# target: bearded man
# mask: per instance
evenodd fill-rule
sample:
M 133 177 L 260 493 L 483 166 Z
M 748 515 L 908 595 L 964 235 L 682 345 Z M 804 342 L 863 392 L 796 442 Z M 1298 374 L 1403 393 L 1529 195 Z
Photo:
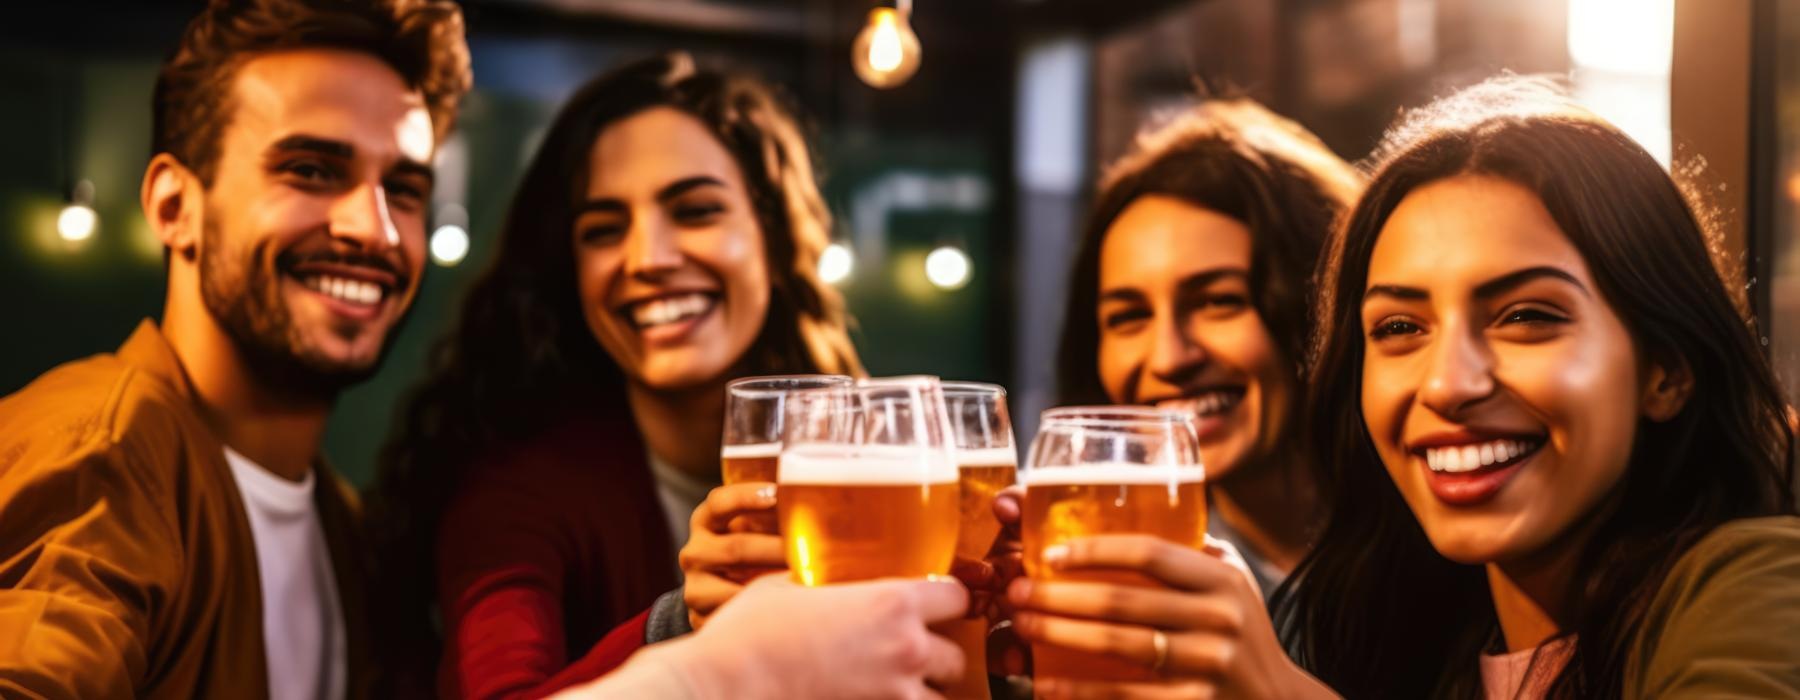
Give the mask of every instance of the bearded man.
M 366 696 L 372 674 L 361 591 L 368 567 L 356 533 L 354 492 L 320 460 L 320 440 L 337 394 L 374 373 L 420 286 L 434 151 L 448 132 L 471 79 L 460 11 L 450 0 L 214 0 L 191 23 L 157 78 L 152 158 L 142 179 L 141 208 L 167 249 L 167 290 L 161 322 L 144 321 L 117 352 L 60 365 L 0 402 L 0 697 L 334 698 Z

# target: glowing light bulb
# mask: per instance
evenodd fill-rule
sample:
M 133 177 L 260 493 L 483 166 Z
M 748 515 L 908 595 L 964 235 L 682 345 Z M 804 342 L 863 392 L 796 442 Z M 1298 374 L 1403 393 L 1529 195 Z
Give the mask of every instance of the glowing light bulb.
M 76 203 L 67 205 L 58 216 L 57 225 L 57 230 L 60 237 L 69 242 L 78 242 L 83 241 L 91 237 L 97 226 L 97 214 L 94 209 L 84 204 Z
M 465 258 L 470 246 L 470 240 L 467 232 L 461 226 L 450 224 L 438 227 L 429 239 L 430 252 L 434 261 L 445 267 L 455 266 Z
M 901 41 L 891 12 L 886 14 L 871 37 L 868 53 L 868 64 L 873 70 L 886 73 L 891 72 L 900 66 L 902 59 Z
M 855 40 L 852 52 L 853 66 L 859 78 L 875 88 L 891 88 L 903 83 L 918 71 L 921 55 L 920 44 L 910 25 L 907 12 L 890 7 L 877 7 L 870 11 L 867 23 Z
M 933 285 L 946 290 L 954 290 L 966 285 L 970 276 L 971 263 L 966 254 L 957 248 L 950 246 L 944 246 L 935 249 L 928 254 L 925 260 L 925 270 L 927 278 Z
M 822 280 L 830 284 L 835 284 L 848 278 L 853 269 L 853 257 L 846 247 L 837 243 L 831 243 L 822 254 L 818 266 L 818 272 Z

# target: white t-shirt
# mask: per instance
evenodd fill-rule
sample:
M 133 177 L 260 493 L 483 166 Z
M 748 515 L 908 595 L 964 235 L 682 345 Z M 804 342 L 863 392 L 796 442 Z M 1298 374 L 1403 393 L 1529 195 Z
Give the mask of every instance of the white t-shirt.
M 649 460 L 659 499 L 667 519 L 673 544 L 678 552 L 689 540 L 692 513 L 706 498 L 712 489 L 720 485 L 697 478 L 684 472 L 651 453 Z M 682 581 L 682 572 L 677 569 L 677 582 Z
M 265 645 L 271 700 L 337 700 L 345 697 L 347 679 L 345 630 L 332 564 L 314 500 L 315 473 L 311 471 L 298 484 L 281 478 L 227 447 L 224 452 L 242 497 L 254 537 L 261 588 Z

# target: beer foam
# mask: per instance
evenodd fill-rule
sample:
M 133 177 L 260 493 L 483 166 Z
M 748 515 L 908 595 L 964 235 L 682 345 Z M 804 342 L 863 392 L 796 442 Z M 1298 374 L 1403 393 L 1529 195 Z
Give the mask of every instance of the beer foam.
M 1016 467 L 1017 461 L 1017 454 L 1012 447 L 993 448 L 961 449 L 957 450 L 957 460 L 961 466 L 970 467 L 982 467 L 999 466 Z
M 721 459 L 775 458 L 781 453 L 781 443 L 763 443 L 765 444 L 741 445 L 724 445 L 721 454 Z
M 958 482 L 959 470 L 948 454 L 918 448 L 886 445 L 800 444 L 785 450 L 780 455 L 777 481 L 781 484 L 844 485 L 914 485 Z
M 1032 486 L 1088 485 L 1151 485 L 1196 483 L 1204 481 L 1204 468 L 1197 466 L 1153 466 L 1124 463 L 1088 464 L 1066 467 L 1047 467 L 1023 470 L 1022 482 L 1028 489 Z

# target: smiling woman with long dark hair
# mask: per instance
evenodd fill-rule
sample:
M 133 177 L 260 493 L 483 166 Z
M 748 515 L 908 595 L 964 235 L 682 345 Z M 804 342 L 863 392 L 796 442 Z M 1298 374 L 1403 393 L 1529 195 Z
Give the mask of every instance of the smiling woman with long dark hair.
M 828 214 L 814 182 L 810 156 L 792 116 L 759 81 L 698 69 L 681 53 L 629 64 L 586 85 L 561 109 L 527 170 L 504 224 L 494 262 L 470 290 L 455 330 L 434 349 L 430 375 L 410 396 L 383 456 L 372 513 L 379 539 L 387 648 L 398 671 L 391 693 L 428 692 L 417 672 L 441 660 L 439 693 L 462 698 L 542 694 L 592 677 L 618 661 L 594 644 L 677 583 L 676 548 L 687 539 L 690 513 L 717 483 L 725 382 L 743 375 L 858 371 L 839 296 L 813 272 L 830 233 Z
M 1073 267 L 1058 356 L 1059 388 L 1063 404 L 1147 404 L 1194 415 L 1207 472 L 1210 533 L 1233 544 L 1245 557 L 1265 593 L 1270 593 L 1306 552 L 1319 520 L 1299 424 L 1302 362 L 1310 333 L 1311 274 L 1333 223 L 1352 205 L 1362 186 L 1360 175 L 1303 127 L 1248 99 L 1209 99 L 1139 136 L 1132 150 L 1112 164 L 1101 181 Z
M 1301 662 L 1350 697 L 1474 697 L 1499 693 L 1572 697 L 1770 696 L 1800 691 L 1800 522 L 1792 517 L 1792 434 L 1774 377 L 1757 343 L 1733 273 L 1720 273 L 1702 221 L 1669 174 L 1621 131 L 1574 106 L 1540 81 L 1498 80 L 1413 114 L 1390 134 L 1371 182 L 1325 268 L 1326 307 L 1312 399 L 1314 430 L 1332 438 L 1318 460 L 1331 515 L 1314 556 L 1299 568 L 1292 602 Z

